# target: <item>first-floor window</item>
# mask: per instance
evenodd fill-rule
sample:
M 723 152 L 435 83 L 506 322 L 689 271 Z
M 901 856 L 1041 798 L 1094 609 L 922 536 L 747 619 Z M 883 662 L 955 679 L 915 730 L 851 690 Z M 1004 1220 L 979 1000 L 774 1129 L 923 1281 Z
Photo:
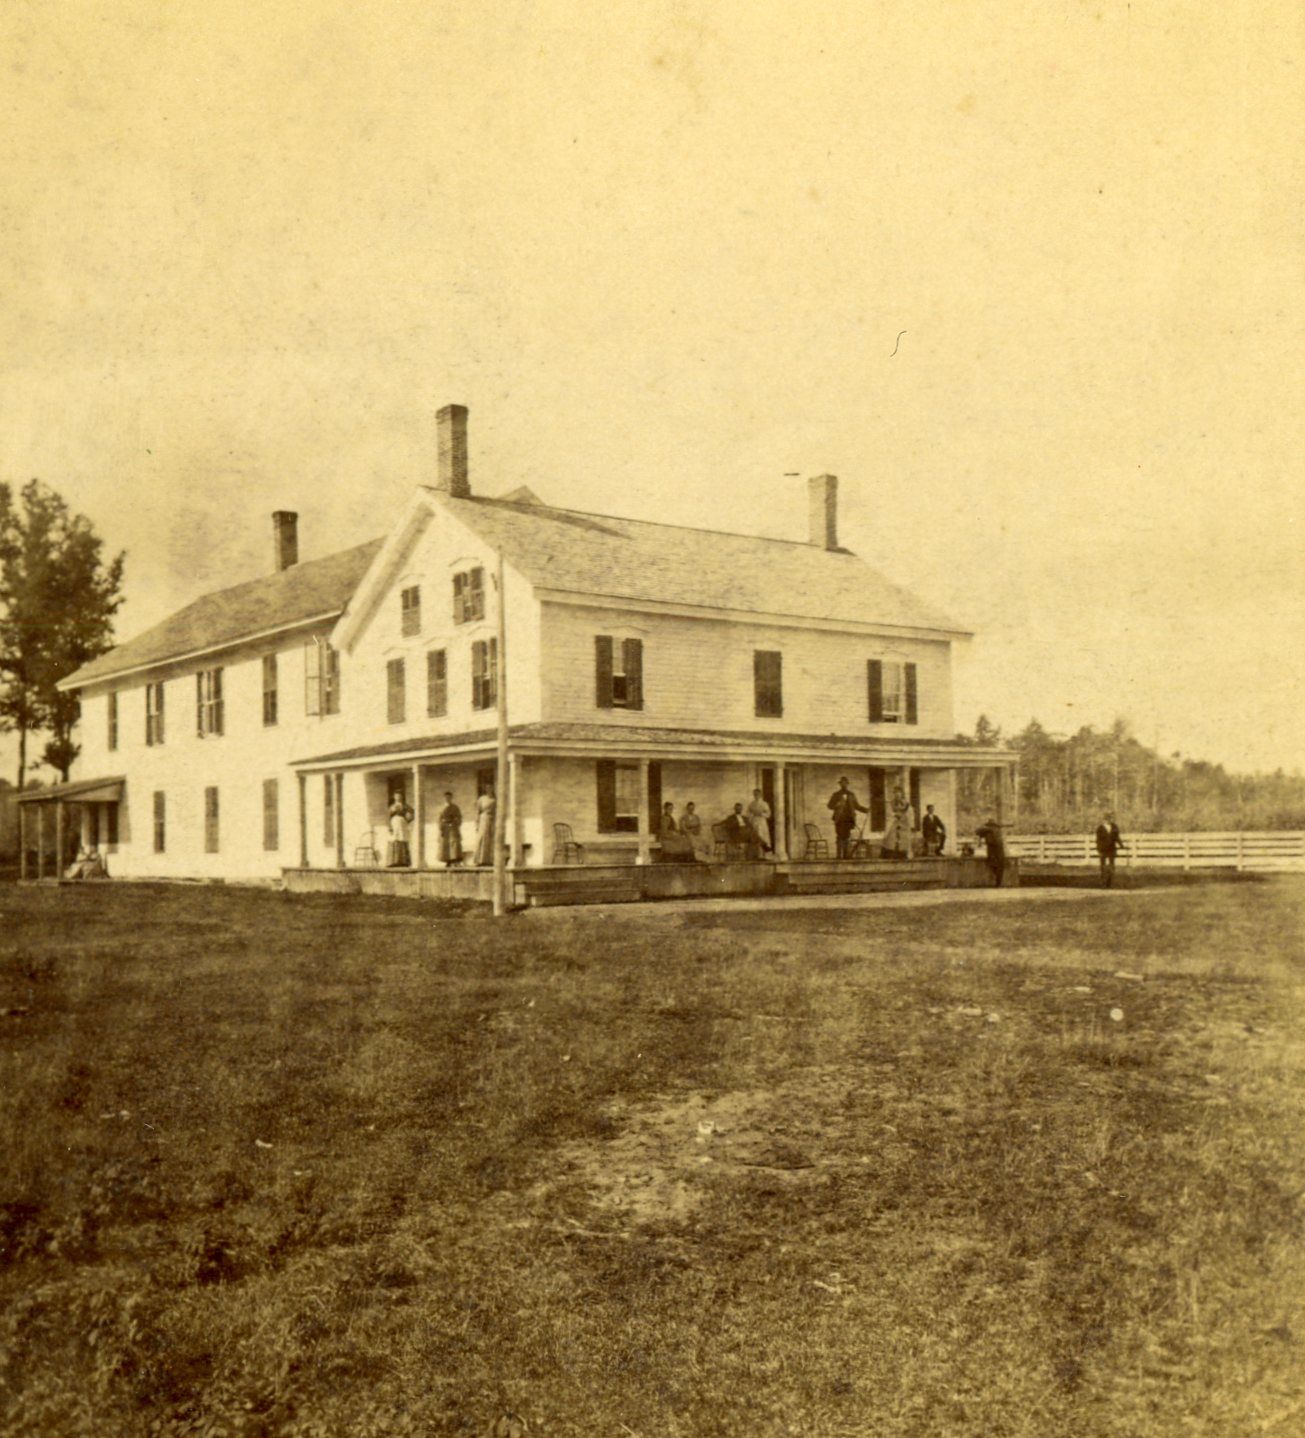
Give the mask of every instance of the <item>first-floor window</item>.
M 598 826 L 599 833 L 634 833 L 638 831 L 640 767 L 636 762 L 601 760 L 596 763 Z M 648 786 L 647 809 L 650 830 L 655 830 L 661 807 L 661 775 L 659 763 L 651 762 L 648 766 Z
M 335 797 L 334 779 L 330 773 L 323 776 L 324 790 L 323 825 L 323 842 L 328 847 L 333 847 L 336 842 Z
M 387 661 L 386 670 L 387 692 L 387 722 L 392 723 L 403 723 L 405 716 L 405 665 L 402 657 Z
M 872 831 L 884 831 L 887 826 L 887 772 L 881 768 L 871 767 L 869 771 L 868 825 Z
M 497 638 L 486 640 L 477 640 L 472 645 L 472 708 L 478 710 L 492 709 L 497 701 Z
M 205 787 L 204 796 L 205 839 L 205 852 L 211 854 L 219 853 L 219 800 L 217 786 Z
M 429 717 L 440 717 L 446 715 L 448 704 L 447 673 L 447 654 L 444 649 L 427 652 L 427 712 Z
M 104 841 L 110 849 L 115 849 L 119 842 L 119 810 L 117 802 L 111 802 L 104 805 L 105 820 L 104 827 Z
M 155 853 L 165 853 L 166 837 L 166 800 L 164 791 L 153 791 L 153 845 Z
M 263 780 L 263 847 L 265 851 L 275 851 L 279 846 L 279 816 L 278 783 L 277 778 Z

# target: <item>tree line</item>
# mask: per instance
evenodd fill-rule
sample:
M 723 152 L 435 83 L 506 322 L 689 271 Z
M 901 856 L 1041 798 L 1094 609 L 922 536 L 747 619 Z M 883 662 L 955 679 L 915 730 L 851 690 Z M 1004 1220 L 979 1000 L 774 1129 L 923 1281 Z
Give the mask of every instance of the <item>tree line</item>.
M 1117 719 L 1107 730 L 1085 725 L 1072 735 L 1051 734 L 1036 719 L 1009 738 L 985 716 L 981 716 L 972 735 L 956 735 L 962 743 L 982 748 L 1003 744 L 1020 755 L 1015 812 L 1008 807 L 1007 828 L 1028 833 L 1066 833 L 1095 829 L 1103 811 L 1113 811 L 1125 832 L 1305 829 L 1305 774 L 1284 772 L 1242 774 L 1229 772 L 1224 766 L 1174 753 L 1166 756 L 1138 740 L 1125 720 Z M 996 777 L 986 771 L 961 771 L 958 783 L 958 824 L 964 834 L 994 810 Z

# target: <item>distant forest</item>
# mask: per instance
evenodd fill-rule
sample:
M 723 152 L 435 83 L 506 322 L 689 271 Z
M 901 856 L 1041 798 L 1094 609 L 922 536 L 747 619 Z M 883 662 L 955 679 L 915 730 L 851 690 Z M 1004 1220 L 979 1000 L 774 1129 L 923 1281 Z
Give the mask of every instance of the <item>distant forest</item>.
M 1305 829 L 1305 777 L 1299 773 L 1233 774 L 1220 765 L 1175 754 L 1164 756 L 1137 740 L 1123 719 L 1101 732 L 1087 725 L 1071 736 L 1050 735 L 1035 719 L 1019 734 L 1008 736 L 981 715 L 973 734 L 956 736 L 962 742 L 979 748 L 1003 745 L 1019 752 L 1018 805 L 1005 819 L 1009 830 L 1025 833 L 1067 833 L 1095 829 L 1103 810 L 1112 809 L 1123 832 Z M 992 812 L 996 784 L 990 772 L 961 770 L 958 779 L 958 823 L 963 835 Z

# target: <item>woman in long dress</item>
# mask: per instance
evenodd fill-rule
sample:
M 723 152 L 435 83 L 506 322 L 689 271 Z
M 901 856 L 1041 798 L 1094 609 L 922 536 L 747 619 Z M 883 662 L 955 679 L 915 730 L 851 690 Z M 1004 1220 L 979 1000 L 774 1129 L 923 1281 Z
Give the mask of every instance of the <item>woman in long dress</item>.
M 667 800 L 663 806 L 659 829 L 660 857 L 664 862 L 693 862 L 696 858 L 694 847 L 690 838 L 682 832 L 674 816 L 674 804 Z
M 389 807 L 388 820 L 390 837 L 387 858 L 387 867 L 411 867 L 411 857 L 409 839 L 409 825 L 414 817 L 402 794 L 396 794 Z
M 679 823 L 681 833 L 688 839 L 698 861 L 707 862 L 711 858 L 710 848 L 702 839 L 703 822 L 696 810 L 695 801 L 688 801 Z
M 912 825 L 912 813 L 910 804 L 901 787 L 894 789 L 891 804 L 892 815 L 885 838 L 885 847 L 897 857 L 906 858 L 910 856 Z
M 768 855 L 773 849 L 770 826 L 771 814 L 770 806 L 764 800 L 761 789 L 754 789 L 753 798 L 746 811 L 752 826 L 761 857 Z
M 459 806 L 455 803 L 451 792 L 446 792 L 444 796 L 446 801 L 438 816 L 439 836 L 439 857 L 446 866 L 461 865 L 464 856 L 461 837 L 462 815 Z
M 489 787 L 477 800 L 476 809 L 477 820 L 476 843 L 474 862 L 477 866 L 491 866 L 493 862 L 493 851 L 496 801 L 493 788 Z

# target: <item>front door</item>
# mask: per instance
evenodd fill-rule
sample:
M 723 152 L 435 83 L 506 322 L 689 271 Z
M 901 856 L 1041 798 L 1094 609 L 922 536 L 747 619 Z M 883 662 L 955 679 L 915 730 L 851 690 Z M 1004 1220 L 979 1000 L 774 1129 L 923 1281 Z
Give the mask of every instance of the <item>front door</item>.
M 775 845 L 775 830 L 776 796 L 775 771 L 773 767 L 761 767 L 760 772 L 760 786 L 762 793 L 762 798 L 769 808 L 771 816 L 768 822 L 770 837 L 770 846 L 773 852 Z

